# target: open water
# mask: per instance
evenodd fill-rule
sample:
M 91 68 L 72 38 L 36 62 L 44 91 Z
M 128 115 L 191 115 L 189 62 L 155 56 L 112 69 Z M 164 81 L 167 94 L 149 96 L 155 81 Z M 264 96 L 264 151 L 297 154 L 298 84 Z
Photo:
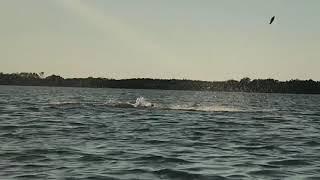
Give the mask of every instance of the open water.
M 196 179 L 224 180 L 259 179 L 320 179 L 320 95 L 263 94 L 184 91 L 105 89 L 38 87 L 0 86 L 0 179 L 122 179 L 177 179 L 181 180 Z

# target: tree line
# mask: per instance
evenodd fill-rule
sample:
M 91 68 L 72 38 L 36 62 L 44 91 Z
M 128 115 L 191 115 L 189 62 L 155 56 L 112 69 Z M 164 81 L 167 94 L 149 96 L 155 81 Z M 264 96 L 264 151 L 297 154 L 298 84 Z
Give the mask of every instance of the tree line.
M 0 85 L 12 85 L 35 86 L 50 86 L 73 87 L 109 88 L 145 89 L 179 90 L 188 90 L 211 91 L 241 92 L 275 93 L 284 93 L 307 94 L 320 94 L 320 82 L 311 80 L 301 80 L 297 79 L 286 81 L 280 81 L 273 79 L 256 79 L 252 80 L 249 78 L 244 78 L 239 81 L 235 80 L 221 81 L 206 81 L 179 79 L 155 79 L 145 78 L 123 79 L 120 80 L 104 78 L 95 78 L 91 77 L 85 78 L 64 78 L 58 75 L 52 75 L 45 77 L 43 72 L 39 73 L 33 73 L 24 72 L 20 73 L 0 73 Z

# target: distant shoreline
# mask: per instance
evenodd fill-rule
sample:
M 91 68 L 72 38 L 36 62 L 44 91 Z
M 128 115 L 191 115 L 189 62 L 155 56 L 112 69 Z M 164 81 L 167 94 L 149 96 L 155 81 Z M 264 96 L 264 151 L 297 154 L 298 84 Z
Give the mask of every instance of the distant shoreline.
M 64 78 L 57 75 L 53 75 L 45 77 L 43 73 L 12 73 L 10 74 L 0 73 L 0 85 L 36 86 L 63 87 L 76 87 L 99 88 L 110 88 L 133 89 L 148 89 L 171 90 L 181 90 L 204 91 L 236 92 L 270 93 L 308 94 L 320 94 L 320 82 L 311 80 L 298 80 L 280 81 L 272 79 L 256 79 L 252 80 L 249 78 L 244 78 L 239 81 L 234 80 L 222 81 L 208 81 L 192 80 L 170 79 L 154 79 L 146 78 L 124 79 L 119 80 L 103 78 L 95 78 L 91 77 L 85 78 Z

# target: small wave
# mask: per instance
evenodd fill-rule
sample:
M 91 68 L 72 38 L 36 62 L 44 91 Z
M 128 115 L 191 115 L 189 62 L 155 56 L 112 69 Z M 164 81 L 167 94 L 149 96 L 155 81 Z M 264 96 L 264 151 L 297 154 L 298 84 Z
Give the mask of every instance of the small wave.
M 62 105 L 60 106 L 69 105 L 80 105 L 81 103 L 80 102 L 72 101 L 52 101 L 54 102 L 49 102 L 48 105 L 58 106 Z
M 250 175 L 261 176 L 275 176 L 279 177 L 279 176 L 283 177 L 286 176 L 286 173 L 279 170 L 271 170 L 266 169 L 262 170 L 258 170 L 250 171 L 249 173 Z
M 318 146 L 320 145 L 320 142 L 319 142 L 312 140 L 310 141 L 308 141 L 304 143 L 305 145 L 313 147 Z
M 244 111 L 236 108 L 235 108 L 219 106 L 196 106 L 179 105 L 174 105 L 170 107 L 169 108 L 169 109 L 176 110 L 190 111 L 194 111 L 211 112 L 242 112 Z
M 241 149 L 250 151 L 253 150 L 258 150 L 262 149 L 271 150 L 278 149 L 278 147 L 273 145 L 258 145 L 256 146 L 241 146 L 237 147 L 237 149 Z
M 11 160 L 14 160 L 18 162 L 26 161 L 35 160 L 39 161 L 43 160 L 41 161 L 46 161 L 50 159 L 46 158 L 48 157 L 44 155 L 30 154 L 20 154 L 18 155 L 17 155 L 11 158 Z
M 306 178 L 308 180 L 319 180 L 320 178 L 320 176 L 311 176 Z
M 90 176 L 86 177 L 86 179 L 91 180 L 107 180 L 105 179 L 112 180 L 119 180 L 119 179 L 114 177 L 103 175 L 92 175 L 94 176 Z M 73 179 L 72 177 L 71 179 Z
M 25 174 L 21 175 L 15 175 L 14 178 L 19 179 L 45 179 L 46 177 L 46 175 L 40 174 Z
M 11 131 L 22 128 L 18 125 L 1 125 L 0 128 L 1 131 Z
M 245 179 L 249 179 L 249 177 L 245 175 L 239 174 L 240 175 L 237 174 L 233 174 L 235 175 L 230 175 L 226 177 L 233 180 L 240 180 Z
M 169 142 L 166 140 L 150 139 L 152 140 L 146 140 L 144 141 L 148 144 L 164 144 Z
M 286 160 L 272 161 L 267 164 L 281 166 L 304 166 L 312 164 L 306 161 L 307 160 L 293 159 L 289 159 L 291 160 Z
M 90 154 L 86 154 L 82 155 L 79 159 L 81 161 L 87 162 L 91 161 L 93 162 L 102 161 L 106 160 L 104 156 L 100 155 Z
M 62 148 L 58 149 L 52 148 L 48 149 L 42 148 L 33 148 L 35 149 L 31 149 L 23 151 L 23 154 L 34 155 L 46 155 L 51 154 L 68 155 L 75 155 L 73 154 L 77 152 L 73 149 L 69 148 Z
M 229 179 L 222 176 L 214 175 L 205 175 L 192 173 L 184 171 L 171 169 L 162 169 L 154 172 L 159 175 L 162 178 L 176 179 L 187 180 L 199 180 L 197 179 L 205 180 L 210 180 L 214 179 L 219 180 L 224 180 Z
M 178 158 L 171 157 L 167 157 L 159 155 L 154 155 L 151 154 L 147 155 L 133 159 L 133 160 L 138 161 L 149 161 L 161 163 L 176 163 L 187 164 L 192 163 L 194 162 L 190 162 L 190 161 Z

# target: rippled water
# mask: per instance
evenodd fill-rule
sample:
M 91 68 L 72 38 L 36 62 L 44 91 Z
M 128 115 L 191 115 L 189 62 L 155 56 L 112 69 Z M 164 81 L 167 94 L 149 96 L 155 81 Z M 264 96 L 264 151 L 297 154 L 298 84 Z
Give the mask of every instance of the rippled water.
M 208 92 L 175 91 L 106 89 L 28 87 L 0 86 L 0 179 L 182 179 L 230 179 L 234 180 L 249 179 L 320 179 L 320 95 L 260 94 Z

